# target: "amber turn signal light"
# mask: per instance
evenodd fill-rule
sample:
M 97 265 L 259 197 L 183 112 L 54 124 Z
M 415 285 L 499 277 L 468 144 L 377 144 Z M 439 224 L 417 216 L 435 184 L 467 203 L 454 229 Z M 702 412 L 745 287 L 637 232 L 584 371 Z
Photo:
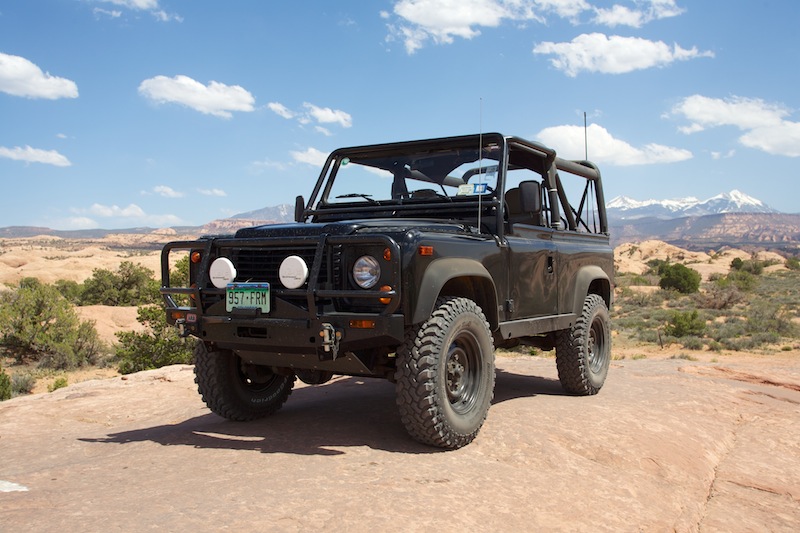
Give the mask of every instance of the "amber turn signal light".
M 434 250 L 433 246 L 424 246 L 420 245 L 418 249 L 420 255 L 423 256 L 433 256 Z
M 361 320 L 350 320 L 349 324 L 351 328 L 356 329 L 374 329 L 376 324 L 374 320 L 369 320 L 363 319 Z
M 201 258 L 202 258 L 201 254 L 199 251 L 195 251 L 190 254 L 190 261 L 194 264 L 198 264 L 201 262 Z
M 388 305 L 391 301 L 391 297 L 381 297 L 383 298 L 379 298 L 379 302 L 385 305 Z M 392 290 L 392 287 L 387 285 L 383 285 L 385 286 L 380 287 L 380 291 L 383 292 L 387 292 Z

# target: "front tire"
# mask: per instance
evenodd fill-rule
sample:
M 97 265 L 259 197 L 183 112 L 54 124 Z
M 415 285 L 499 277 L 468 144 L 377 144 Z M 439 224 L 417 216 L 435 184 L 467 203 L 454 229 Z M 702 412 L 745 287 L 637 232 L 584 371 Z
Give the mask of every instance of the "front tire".
M 442 448 L 457 449 L 474 440 L 487 415 L 495 385 L 494 346 L 488 323 L 480 307 L 469 298 L 438 298 L 435 311 L 426 322 L 408 330 L 404 344 L 397 352 L 396 389 L 398 406 L 402 421 L 410 435 L 417 441 Z
M 205 343 L 199 341 L 194 351 L 195 365 L 195 381 L 205 403 L 215 413 L 232 421 L 247 421 L 265 417 L 274 413 L 285 403 L 291 393 L 295 380 L 294 374 L 290 373 L 283 375 L 275 373 L 268 367 L 246 363 L 231 350 L 210 350 Z
M 589 294 L 585 299 L 581 315 L 571 329 L 558 332 L 556 342 L 556 362 L 561 385 L 569 393 L 582 396 L 597 394 L 604 384 L 610 364 L 610 356 L 611 341 L 609 312 L 604 300 L 599 295 Z

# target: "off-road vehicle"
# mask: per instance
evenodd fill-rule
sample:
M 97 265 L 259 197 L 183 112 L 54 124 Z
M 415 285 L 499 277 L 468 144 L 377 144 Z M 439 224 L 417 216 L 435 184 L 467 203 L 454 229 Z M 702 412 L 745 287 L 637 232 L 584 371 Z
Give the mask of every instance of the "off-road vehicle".
M 296 198 L 295 223 L 258 226 L 239 230 L 235 235 L 166 244 L 162 257 L 162 289 L 168 321 L 197 339 L 195 374 L 200 394 L 213 412 L 232 420 L 251 420 L 275 413 L 289 397 L 296 378 L 308 384 L 321 385 L 336 375 L 384 378 L 394 382 L 401 421 L 414 439 L 437 447 L 458 448 L 472 442 L 486 418 L 495 387 L 494 348 L 524 344 L 555 351 L 559 381 L 568 393 L 587 396 L 597 393 L 606 379 L 610 360 L 609 308 L 612 302 L 613 265 L 600 172 L 592 162 L 560 159 L 553 149 L 516 137 L 490 133 L 338 149 L 329 155 L 308 201 Z M 190 255 L 190 286 L 174 287 L 169 276 L 179 252 Z

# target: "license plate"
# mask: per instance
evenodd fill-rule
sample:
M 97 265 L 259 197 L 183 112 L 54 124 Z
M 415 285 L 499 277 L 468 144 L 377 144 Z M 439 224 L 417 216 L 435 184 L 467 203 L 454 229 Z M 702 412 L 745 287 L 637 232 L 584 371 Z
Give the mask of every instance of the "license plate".
M 230 312 L 235 309 L 245 308 L 254 309 L 260 309 L 262 313 L 269 313 L 270 309 L 270 288 L 268 283 L 233 283 L 226 286 L 226 311 Z

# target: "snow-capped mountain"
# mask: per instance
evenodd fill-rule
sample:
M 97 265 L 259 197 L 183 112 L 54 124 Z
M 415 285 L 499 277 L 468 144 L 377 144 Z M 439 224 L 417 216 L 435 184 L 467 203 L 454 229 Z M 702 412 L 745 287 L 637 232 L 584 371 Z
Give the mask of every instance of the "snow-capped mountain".
M 607 203 L 608 217 L 617 219 L 628 220 L 649 217 L 663 219 L 669 219 L 690 216 L 698 216 L 727 213 L 779 213 L 761 201 L 737 190 L 733 190 L 728 193 L 723 193 L 705 200 L 701 200 L 691 197 L 663 200 L 652 200 L 638 201 L 626 196 L 618 196 Z

